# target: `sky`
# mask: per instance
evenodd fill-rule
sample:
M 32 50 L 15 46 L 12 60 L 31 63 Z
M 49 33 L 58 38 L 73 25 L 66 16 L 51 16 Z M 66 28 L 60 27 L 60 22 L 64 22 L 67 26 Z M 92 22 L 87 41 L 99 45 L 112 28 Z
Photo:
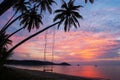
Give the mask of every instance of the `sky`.
M 84 0 L 76 0 L 76 5 L 80 4 L 84 6 L 82 9 L 81 7 L 79 11 L 83 18 L 82 20 L 79 20 L 81 27 L 77 29 L 72 28 L 71 31 L 67 32 L 64 32 L 63 27 L 63 25 L 61 26 L 59 30 L 55 30 L 55 43 L 54 48 L 54 62 L 68 62 L 72 63 L 91 62 L 98 62 L 96 61 L 103 62 L 115 62 L 115 61 L 119 62 L 120 60 L 120 27 L 120 0 L 94 0 L 96 1 L 92 4 L 88 3 L 86 4 L 82 1 Z M 26 42 L 14 50 L 14 54 L 9 58 L 11 59 L 24 60 L 43 60 L 44 56 L 45 38 L 45 34 L 46 32 L 43 32 L 30 40 Z M 54 14 L 52 15 L 48 15 L 50 14 L 46 13 L 43 20 L 44 21 L 44 25 L 41 25 L 40 29 L 38 30 L 34 30 L 30 33 L 26 30 L 24 30 L 18 33 L 11 38 L 13 41 L 13 43 L 11 47 L 10 45 L 10 49 L 12 47 L 19 42 L 28 36 L 36 32 L 49 25 L 53 24 L 52 19 L 53 21 Z M 53 35 L 54 29 L 58 26 L 55 26 L 47 31 L 47 48 L 46 47 L 47 53 L 47 57 L 46 55 L 47 60 L 51 61 L 52 49 L 53 39 Z M 10 9 L 7 12 L 0 17 L 0 29 L 12 15 L 14 10 Z M 18 21 L 12 25 L 11 26 L 7 31 L 9 33 L 13 32 L 18 29 L 20 28 L 19 23 Z M 61 2 L 57 0 L 59 4 L 58 6 L 56 6 L 54 5 L 53 9 L 58 9 L 60 4 L 61 4 Z

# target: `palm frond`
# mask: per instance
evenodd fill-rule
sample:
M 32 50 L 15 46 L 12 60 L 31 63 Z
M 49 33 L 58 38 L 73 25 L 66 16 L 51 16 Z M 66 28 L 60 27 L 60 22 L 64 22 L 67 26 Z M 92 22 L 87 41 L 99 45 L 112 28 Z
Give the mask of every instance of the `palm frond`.
M 64 31 L 69 31 L 72 26 L 74 26 L 76 29 L 79 25 L 80 28 L 80 25 L 78 19 L 82 19 L 83 18 L 79 13 L 78 11 L 80 7 L 83 7 L 81 5 L 75 6 L 74 4 L 75 0 L 71 0 L 67 3 L 63 0 L 62 0 L 63 4 L 62 6 L 61 4 L 61 9 L 56 10 L 54 13 L 56 13 L 56 15 L 53 20 L 54 22 L 58 20 L 60 21 L 58 25 L 58 29 L 60 25 L 63 24 L 64 24 Z
M 0 47 L 4 48 L 8 48 L 8 45 L 12 45 L 12 40 L 8 39 L 9 34 L 6 34 L 6 32 L 1 32 L 0 30 Z
M 36 7 L 33 8 L 29 11 L 23 14 L 23 15 L 20 19 L 20 25 L 23 25 L 23 27 L 28 29 L 29 33 L 32 29 L 36 28 L 37 30 L 40 26 L 40 24 L 43 24 L 42 20 L 42 16 L 39 14 L 37 12 L 35 8 Z

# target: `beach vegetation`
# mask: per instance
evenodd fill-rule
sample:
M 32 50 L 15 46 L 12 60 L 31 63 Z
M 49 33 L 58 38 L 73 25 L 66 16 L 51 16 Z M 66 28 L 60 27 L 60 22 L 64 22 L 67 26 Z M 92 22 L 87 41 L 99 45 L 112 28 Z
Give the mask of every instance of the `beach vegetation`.
M 60 9 L 53 10 L 53 4 L 55 4 L 54 6 L 58 6 L 56 0 L 16 0 L 4 0 L 1 4 L 0 8 L 1 12 L 0 15 L 4 14 L 4 12 L 8 10 L 11 7 L 13 7 L 13 9 L 15 12 L 11 18 L 7 21 L 5 25 L 1 27 L 0 32 L 0 60 L 1 66 L 6 62 L 4 61 L 8 59 L 10 55 L 12 55 L 14 50 L 19 46 L 30 39 L 43 32 L 49 29 L 54 26 L 57 26 L 59 30 L 59 28 L 61 25 L 65 27 L 63 28 L 65 32 L 70 30 L 72 27 L 76 28 L 80 27 L 79 19 L 81 19 L 83 18 L 79 11 L 79 9 L 83 7 L 82 5 L 75 5 L 75 0 L 69 0 L 68 2 L 64 0 L 62 0 L 62 3 Z M 39 31 L 27 37 L 21 41 L 17 44 L 13 46 L 12 47 L 12 48 L 8 46 L 9 44 L 12 45 L 13 40 L 11 40 L 11 37 L 18 32 L 22 31 L 20 30 L 24 30 L 27 29 L 29 33 L 30 32 L 34 29 L 40 29 Z M 55 15 L 53 19 L 53 23 L 48 26 L 41 29 L 42 26 L 44 26 L 43 17 L 44 19 L 44 13 L 45 13 L 48 12 L 50 16 L 51 15 L 53 14 Z M 8 34 L 8 28 L 12 27 L 11 25 L 15 23 L 17 21 L 18 21 L 21 28 L 15 31 Z M 93 3 L 94 0 L 85 0 L 85 3 L 89 2 Z M 7 3 L 11 1 L 11 3 L 9 4 Z M 4 8 L 6 9 L 3 9 Z

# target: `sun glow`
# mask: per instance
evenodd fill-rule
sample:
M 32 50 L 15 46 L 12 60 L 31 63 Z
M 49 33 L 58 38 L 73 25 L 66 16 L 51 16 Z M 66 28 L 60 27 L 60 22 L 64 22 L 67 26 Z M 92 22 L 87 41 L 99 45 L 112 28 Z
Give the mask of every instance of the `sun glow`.
M 109 53 L 105 53 L 108 51 L 111 50 L 115 47 L 115 45 L 119 44 L 116 41 L 112 40 L 111 41 L 112 37 L 112 36 L 105 33 L 97 33 L 93 35 L 93 33 L 91 32 L 82 32 L 84 31 L 72 32 L 72 31 L 68 33 L 63 32 L 59 31 L 55 34 L 60 36 L 56 36 L 55 47 L 55 49 L 54 56 L 57 61 L 63 60 L 66 61 L 76 61 L 83 60 L 87 61 L 91 60 L 95 60 L 101 56 L 108 54 Z M 24 53 L 25 56 L 26 54 L 26 58 L 29 57 L 31 59 L 35 58 L 36 55 L 36 59 L 40 59 L 41 60 L 43 56 L 44 52 L 43 49 L 44 51 L 44 42 L 43 35 L 40 35 L 33 39 L 33 40 L 29 41 L 21 46 L 17 49 L 16 50 L 17 53 Z M 47 52 L 51 52 L 51 44 L 53 43 L 48 43 L 48 50 L 50 50 Z M 49 38 L 49 39 L 48 42 L 52 42 L 50 41 L 49 40 L 53 39 L 52 38 L 52 36 L 50 33 L 49 35 L 48 34 Z M 16 40 L 17 43 L 19 41 L 15 38 L 18 36 L 16 36 L 12 38 Z M 17 55 L 21 55 L 23 54 L 19 54 Z M 35 40 L 38 39 L 40 40 Z M 34 58 L 33 56 L 34 54 Z M 117 46 L 116 47 L 117 49 Z

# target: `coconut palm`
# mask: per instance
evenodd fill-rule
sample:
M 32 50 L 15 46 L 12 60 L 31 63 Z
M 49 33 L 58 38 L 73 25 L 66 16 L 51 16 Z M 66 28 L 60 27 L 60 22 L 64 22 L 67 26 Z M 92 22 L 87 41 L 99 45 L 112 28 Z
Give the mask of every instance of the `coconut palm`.
M 70 27 L 72 25 L 76 27 L 80 25 L 79 24 L 78 19 L 83 17 L 77 12 L 78 10 L 81 6 L 74 6 L 74 2 L 75 1 L 71 0 L 67 3 L 64 1 L 63 0 L 64 4 L 60 7 L 63 9 L 60 9 L 60 11 L 61 13 L 63 10 L 64 14 L 63 13 L 61 17 L 57 15 L 56 16 L 54 19 L 54 21 L 58 20 L 59 18 L 59 21 L 54 23 L 54 24 L 51 25 L 39 31 L 34 34 L 33 34 L 22 41 L 17 44 L 12 48 L 8 51 L 8 53 L 12 52 L 12 51 L 25 42 L 39 34 L 43 32 L 56 25 L 59 25 L 60 26 L 62 22 L 65 22 L 64 26 L 65 28 L 65 32 L 68 28 L 69 29 L 71 28 L 67 26 L 69 25 Z M 59 11 L 54 12 L 56 13 L 60 12 Z M 73 20 L 68 20 L 71 19 Z M 66 22 L 67 21 L 69 22 Z
M 30 5 L 30 3 L 29 2 L 25 2 L 25 0 L 21 0 L 19 1 L 13 5 L 13 10 L 15 10 L 15 12 L 12 17 L 8 20 L 8 22 L 5 24 L 4 27 L 0 30 L 4 32 L 9 26 L 20 18 L 21 15 L 14 19 L 14 20 L 12 20 L 15 16 L 17 14 L 17 12 L 20 12 L 22 15 L 23 13 L 27 12 L 27 8 L 29 8 L 29 6 L 28 5 Z M 12 20 L 12 21 L 11 20 Z
M 40 22 L 42 25 L 42 19 L 41 15 L 38 14 L 34 6 L 33 8 L 29 10 L 23 9 L 26 11 L 24 13 L 19 16 L 6 26 L 6 28 L 1 30 L 1 32 L 4 32 L 5 30 L 6 29 L 15 21 L 18 19 L 20 19 L 20 24 L 24 26 L 23 27 L 17 30 L 8 36 L 6 39 L 7 41 L 7 38 L 10 38 L 11 36 L 25 28 L 27 28 L 29 31 L 30 33 L 31 29 L 37 28 L 37 30 L 40 26 Z M 2 41 L 0 45 L 1 47 L 1 44 L 5 42 L 5 41 Z M 23 10 L 22 7 L 21 9 Z
M 29 0 L 36 3 L 36 7 L 39 7 L 42 14 L 43 11 L 49 11 L 47 12 L 52 13 L 52 4 L 57 2 L 53 1 L 55 0 Z
M 22 0 L 18 1 L 14 6 L 13 4 L 13 10 L 15 10 L 16 14 L 18 12 L 23 13 L 27 11 L 28 9 L 26 8 L 29 8 L 30 3 L 29 2 L 24 0 Z
M 6 32 L 1 32 L 0 30 L 0 45 L 1 43 L 0 48 L 7 48 L 9 44 L 10 46 L 12 43 L 12 41 L 6 37 L 10 36 L 9 35 L 9 34 L 4 33 Z
M 80 26 L 78 19 L 81 18 L 82 20 L 82 17 L 79 13 L 78 11 L 80 7 L 83 7 L 81 5 L 75 6 L 74 3 L 75 0 L 71 0 L 67 3 L 63 0 L 63 6 L 62 4 L 61 9 L 56 10 L 55 13 L 57 13 L 57 14 L 54 19 L 54 21 L 55 21 L 59 20 L 60 22 L 58 25 L 58 29 L 59 27 L 63 22 L 64 26 L 64 30 L 67 31 L 69 31 L 71 27 L 75 26 L 73 27 L 78 28 L 76 27 Z
M 0 66 L 3 65 L 3 64 L 6 59 L 7 55 L 10 55 L 7 53 L 8 49 L 8 45 L 11 45 L 12 43 L 12 41 L 6 37 L 10 36 L 4 32 L 1 32 L 0 30 Z
M 33 8 L 27 12 L 25 13 L 23 13 L 25 14 L 21 16 L 20 21 L 20 25 L 23 25 L 23 27 L 28 29 L 29 32 L 32 31 L 30 30 L 35 28 L 37 29 L 41 26 L 39 25 L 44 23 L 42 23 L 42 16 L 39 14 L 38 14 L 36 10 L 37 10 L 35 7 Z

